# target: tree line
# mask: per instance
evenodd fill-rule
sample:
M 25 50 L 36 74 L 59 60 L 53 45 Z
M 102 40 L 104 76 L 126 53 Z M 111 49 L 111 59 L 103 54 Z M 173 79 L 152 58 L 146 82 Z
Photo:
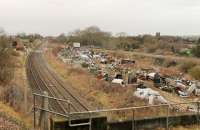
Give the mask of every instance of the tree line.
M 82 44 L 80 45 L 87 46 L 94 46 L 109 49 L 120 49 L 128 51 L 132 51 L 135 49 L 140 49 L 144 51 L 149 53 L 162 52 L 168 52 L 178 54 L 182 54 L 181 51 L 182 48 L 187 48 L 187 45 L 192 44 L 196 45 L 192 48 L 190 48 L 193 56 L 200 57 L 200 40 L 192 40 L 192 41 L 181 37 L 175 36 L 158 36 L 148 35 L 130 36 L 127 34 L 123 32 L 121 32 L 115 35 L 112 35 L 112 33 L 104 31 L 102 31 L 99 27 L 95 26 L 91 26 L 84 29 L 78 29 L 74 31 L 70 32 L 66 35 L 63 33 L 56 37 L 56 41 L 67 44 L 74 42 L 78 42 Z
M 129 50 L 134 49 L 139 47 L 138 41 L 135 41 L 134 38 L 130 37 L 125 33 L 119 33 L 115 36 L 114 36 L 109 32 L 103 31 L 99 28 L 96 26 L 92 26 L 82 30 L 78 29 L 72 32 L 69 32 L 68 35 L 62 34 L 57 37 L 57 39 L 59 42 L 68 43 L 75 42 L 79 42 L 84 46 L 92 46 L 101 47 L 109 49 L 116 49 L 123 48 L 127 50 Z

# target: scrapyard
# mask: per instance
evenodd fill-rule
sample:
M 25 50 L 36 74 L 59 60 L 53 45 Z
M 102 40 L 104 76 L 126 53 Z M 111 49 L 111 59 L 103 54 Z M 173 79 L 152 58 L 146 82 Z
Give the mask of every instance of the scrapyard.
M 0 0 L 0 14 L 1 18 L 0 23 L 0 130 L 200 130 L 200 28 L 200 1 L 195 0 L 96 0 L 5 0 Z
M 101 120 L 99 124 L 106 124 L 101 127 L 109 127 L 114 130 L 116 126 L 120 128 L 125 124 L 128 123 L 131 128 L 139 129 L 164 128 L 172 127 L 186 123 L 186 125 L 195 124 L 196 120 L 196 115 L 199 111 L 198 97 L 199 95 L 199 81 L 192 78 L 182 71 L 177 69 L 183 62 L 173 59 L 164 59 L 161 57 L 151 57 L 138 55 L 133 52 L 107 50 L 93 46 L 82 46 L 82 44 L 77 42 L 70 44 L 57 44 L 48 42 L 42 46 L 40 50 L 35 51 L 30 55 L 28 63 L 33 69 L 28 71 L 29 78 L 36 91 L 44 90 L 50 95 L 48 96 L 34 93 L 34 99 L 45 97 L 49 98 L 50 113 L 55 113 L 51 117 L 51 125 L 56 129 L 61 127 L 70 129 L 76 126 L 81 129 L 82 129 L 81 125 L 87 125 L 92 127 L 97 128 L 91 121 Z M 34 108 L 39 109 L 43 109 L 36 104 L 35 104 Z M 182 120 L 187 120 L 192 118 L 192 122 L 185 122 Z M 44 59 L 46 59 L 49 66 L 45 63 Z M 33 112 L 37 115 L 37 110 Z M 62 102 L 70 103 L 68 105 Z M 89 122 L 85 120 L 89 118 Z M 60 121 L 64 124 L 59 124 Z M 65 116 L 71 116 L 66 118 Z M 52 99 L 56 101 L 51 101 Z M 143 123 L 143 125 L 138 124 Z
M 133 89 L 132 96 L 145 101 L 148 105 L 168 104 L 177 102 L 169 99 L 168 101 L 167 93 L 168 93 L 175 97 L 179 103 L 182 99 L 185 101 L 189 101 L 197 97 L 200 93 L 200 83 L 195 80 L 189 80 L 184 78 L 183 74 L 180 73 L 176 75 L 169 75 L 166 73 L 158 71 L 160 70 L 154 67 L 144 68 L 138 65 L 137 60 L 137 56 L 135 60 L 134 57 L 126 57 L 118 55 L 118 56 L 113 55 L 112 52 L 108 52 L 98 49 L 88 47 L 80 47 L 66 46 L 62 49 L 61 49 L 57 56 L 61 60 L 66 64 L 69 64 L 83 68 L 89 72 L 96 77 L 98 82 L 106 81 L 110 85 L 107 87 L 114 88 L 122 88 L 126 89 L 128 87 Z M 179 106 L 181 107 L 174 107 L 178 110 L 183 111 L 196 111 L 195 107 L 190 105 Z M 174 63 L 175 65 L 175 61 L 171 61 Z

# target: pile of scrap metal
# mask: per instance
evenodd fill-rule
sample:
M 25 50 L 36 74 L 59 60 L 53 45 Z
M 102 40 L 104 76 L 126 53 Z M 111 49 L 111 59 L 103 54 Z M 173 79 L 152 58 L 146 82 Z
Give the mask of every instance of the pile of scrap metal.
M 147 100 L 150 105 L 161 104 L 166 104 L 168 103 L 166 99 L 162 96 L 159 94 L 160 93 L 156 91 L 151 89 L 151 88 L 146 87 L 144 84 L 139 84 L 136 91 L 134 92 L 134 96 L 135 96 L 141 99 L 146 100 Z
M 135 65 L 136 61 L 135 60 L 127 59 L 119 59 L 117 63 L 118 63 L 118 67 L 119 67 L 123 69 L 124 68 L 133 68 Z
M 188 97 L 193 95 L 198 96 L 200 95 L 200 86 L 199 82 L 195 81 L 183 80 L 176 80 L 168 78 L 165 79 L 166 81 L 165 87 L 164 84 L 162 88 L 161 86 L 161 89 L 169 87 L 174 90 L 172 91 L 174 92 L 180 96 L 183 97 Z
M 151 73 L 155 72 L 154 71 L 154 69 L 153 68 L 143 68 L 139 70 L 137 70 L 136 74 L 138 79 L 144 80 L 148 80 L 153 78 L 151 77 L 155 75 Z
M 136 82 L 138 82 L 134 73 L 130 71 L 130 66 L 132 66 L 136 63 L 135 62 L 134 60 L 126 59 L 120 59 L 114 58 L 111 56 L 102 52 L 96 53 L 92 51 L 86 49 L 81 48 L 77 49 L 69 48 L 70 47 L 66 48 L 65 48 L 59 52 L 58 57 L 61 59 L 66 63 L 79 64 L 83 65 L 88 68 L 89 72 L 93 73 L 93 74 L 97 75 L 97 78 L 107 81 L 108 81 L 112 84 L 119 84 L 119 85 L 124 87 L 127 84 L 132 84 Z M 112 85 L 115 86 L 117 85 Z
M 91 58 L 90 51 L 87 50 L 75 49 L 68 47 L 70 48 L 65 48 L 61 50 L 58 54 L 58 57 L 65 63 L 69 63 L 78 64 L 87 63 L 91 62 Z
M 147 71 L 138 71 L 137 74 L 138 78 L 142 80 L 152 80 L 154 84 L 155 87 L 159 88 L 164 91 L 170 92 L 171 93 L 175 93 L 180 96 L 183 97 L 188 97 L 193 95 L 198 96 L 200 95 L 200 83 L 196 81 L 192 81 L 183 79 L 175 79 L 171 77 L 162 76 L 159 72 Z

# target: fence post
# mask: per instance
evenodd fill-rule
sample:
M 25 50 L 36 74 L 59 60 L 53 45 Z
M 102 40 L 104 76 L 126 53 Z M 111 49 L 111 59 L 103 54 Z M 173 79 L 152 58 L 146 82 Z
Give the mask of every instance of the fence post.
M 68 113 L 70 116 L 71 109 L 70 111 L 71 107 L 71 103 L 70 100 L 67 101 L 68 105 Z
M 200 102 L 198 100 L 197 105 L 197 123 L 199 129 L 199 116 L 200 106 Z
M 169 109 L 170 105 L 167 105 L 167 111 L 166 124 L 166 130 L 169 130 Z
M 132 130 L 135 130 L 135 109 L 133 109 L 132 112 L 133 116 L 132 114 L 133 117 L 132 118 Z
M 36 101 L 35 97 L 36 99 L 35 95 L 33 95 L 33 99 L 34 105 L 33 109 L 34 111 L 34 128 L 36 128 L 36 107 L 35 109 L 36 105 L 36 103 L 35 99 Z
M 44 112 L 44 128 L 45 130 L 49 130 L 49 119 L 48 112 Z M 44 99 L 44 109 L 49 110 L 49 106 L 48 108 L 49 104 L 48 99 L 46 96 Z M 45 94 L 43 95 L 48 96 L 48 93 L 46 92 L 43 93 Z
M 49 105 L 47 95 L 48 97 L 48 94 L 45 90 L 43 94 L 44 94 L 44 95 L 42 103 L 42 109 L 43 109 L 45 110 L 41 110 L 39 122 L 39 124 L 40 128 L 42 124 L 44 128 L 44 130 L 49 130 L 49 123 L 48 112 L 44 111 L 47 110 L 49 110 L 48 105 Z

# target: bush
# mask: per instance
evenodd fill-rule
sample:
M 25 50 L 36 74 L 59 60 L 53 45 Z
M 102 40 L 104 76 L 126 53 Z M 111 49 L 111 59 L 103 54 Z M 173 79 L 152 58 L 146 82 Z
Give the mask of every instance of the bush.
M 4 67 L 4 68 L 0 70 L 0 81 L 3 83 L 7 83 L 11 81 L 13 79 L 14 75 L 14 68 Z
M 200 45 L 198 45 L 192 49 L 192 52 L 194 56 L 199 57 L 200 57 Z
M 13 50 L 11 45 L 11 41 L 5 36 L 0 36 L 0 82 L 3 83 L 7 83 L 11 81 L 13 79 L 14 75 L 14 68 L 15 60 L 12 55 Z
M 161 66 L 165 63 L 165 59 L 163 58 L 157 58 L 154 60 L 154 64 L 157 65 Z
M 152 42 L 148 42 L 144 43 L 144 47 L 147 53 L 154 53 L 159 49 L 161 49 L 161 44 L 156 41 L 150 41 Z
M 15 84 L 12 84 L 8 86 L 3 90 L 3 95 L 0 96 L 3 96 L 4 100 L 4 102 L 8 104 L 16 110 L 18 110 L 22 109 L 22 106 L 21 106 L 23 102 L 23 92 L 22 87 L 20 87 Z
M 188 73 L 190 69 L 194 67 L 195 65 L 196 67 L 196 63 L 192 62 L 183 62 L 182 64 L 181 62 L 180 69 L 180 70 L 184 72 L 184 73 Z
M 88 68 L 90 66 L 86 63 L 84 62 L 80 65 L 84 68 Z
M 200 66 L 198 66 L 200 65 L 196 66 L 190 69 L 189 72 L 190 75 L 197 80 L 200 80 Z
M 122 43 L 119 42 L 121 41 L 116 41 L 120 43 L 117 44 L 117 49 L 122 49 L 126 51 L 131 51 L 135 49 L 137 49 L 141 46 L 137 43 L 131 43 L 130 41 L 126 41 Z

